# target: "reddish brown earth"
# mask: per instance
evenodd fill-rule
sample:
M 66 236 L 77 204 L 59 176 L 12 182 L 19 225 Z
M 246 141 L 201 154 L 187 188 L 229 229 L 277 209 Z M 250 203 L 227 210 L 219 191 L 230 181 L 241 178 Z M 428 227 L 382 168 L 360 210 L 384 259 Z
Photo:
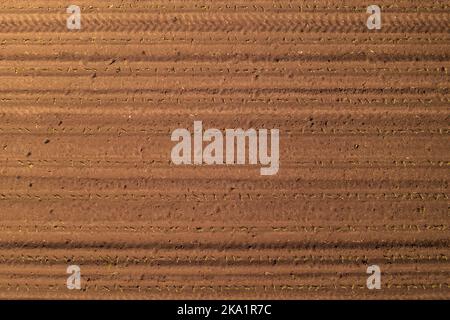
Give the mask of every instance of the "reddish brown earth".
M 382 8 L 382 30 L 369 31 L 365 26 L 367 1 L 337 1 L 193 1 L 72 1 L 82 9 L 82 31 L 66 30 L 66 7 L 73 2 L 2 0 L 0 8 L 0 298 L 129 298 L 352 299 L 450 299 L 449 213 L 448 185 L 450 152 L 449 119 L 450 10 L 448 1 L 376 1 Z M 192 130 L 193 120 L 202 120 L 206 128 L 280 128 L 280 172 L 273 176 L 259 176 L 259 166 L 175 166 L 170 162 L 171 132 L 178 127 Z M 75 264 L 81 267 L 82 290 L 66 289 L 66 267 Z M 368 290 L 366 268 L 375 263 L 382 271 L 382 290 Z

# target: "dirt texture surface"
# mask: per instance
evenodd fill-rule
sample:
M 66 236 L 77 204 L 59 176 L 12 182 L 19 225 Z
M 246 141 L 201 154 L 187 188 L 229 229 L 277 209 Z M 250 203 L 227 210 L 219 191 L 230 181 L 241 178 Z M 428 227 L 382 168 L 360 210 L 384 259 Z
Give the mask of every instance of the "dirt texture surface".
M 180 1 L 78 0 L 72 2 L 1 0 L 0 13 L 0 298 L 97 299 L 450 299 L 450 249 L 448 184 L 450 155 L 449 114 L 450 9 L 448 1 L 376 1 L 382 11 L 382 29 L 367 30 L 367 1 L 287 0 Z M 278 128 L 280 132 L 280 171 L 274 176 L 260 176 L 258 165 L 177 166 L 171 163 L 171 132 L 177 128 L 192 129 L 194 120 L 202 120 L 204 128 Z M 81 30 L 68 30 L 66 9 L 71 3 L 81 7 Z M 81 290 L 68 290 L 66 267 L 77 264 L 81 270 Z M 382 290 L 369 290 L 366 286 L 369 265 L 380 266 Z

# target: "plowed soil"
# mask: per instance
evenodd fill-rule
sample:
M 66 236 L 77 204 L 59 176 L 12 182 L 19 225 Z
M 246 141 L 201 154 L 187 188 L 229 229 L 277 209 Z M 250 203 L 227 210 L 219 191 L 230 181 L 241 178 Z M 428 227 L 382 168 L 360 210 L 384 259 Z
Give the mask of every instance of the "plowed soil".
M 0 298 L 125 299 L 343 299 L 450 299 L 450 250 L 448 182 L 450 157 L 449 112 L 450 12 L 449 1 L 376 1 L 382 9 L 382 30 L 367 30 L 366 0 L 248 1 L 196 1 L 78 0 L 73 3 L 81 7 L 82 30 L 66 30 L 67 2 L 1 0 L 0 9 Z M 171 132 L 178 127 L 192 130 L 194 120 L 202 120 L 205 128 L 278 128 L 280 132 L 280 170 L 276 176 L 260 176 L 258 166 L 176 166 L 170 162 Z M 382 290 L 368 290 L 366 268 L 375 264 L 381 268 Z M 70 265 L 80 265 L 82 290 L 68 290 L 66 269 Z

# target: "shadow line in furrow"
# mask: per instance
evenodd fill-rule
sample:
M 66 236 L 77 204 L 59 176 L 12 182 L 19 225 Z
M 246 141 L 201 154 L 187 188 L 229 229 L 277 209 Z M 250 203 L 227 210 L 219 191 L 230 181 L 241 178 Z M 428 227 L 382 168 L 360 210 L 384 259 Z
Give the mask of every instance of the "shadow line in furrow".
M 138 55 L 128 54 L 123 57 L 132 62 L 179 62 L 183 61 L 198 62 L 270 62 L 274 63 L 283 62 L 328 62 L 332 61 L 336 62 L 398 62 L 445 62 L 450 61 L 450 55 L 446 54 L 426 54 L 426 55 L 402 53 L 375 53 L 359 52 L 355 53 L 351 52 L 339 54 L 305 54 L 297 55 L 291 54 L 283 55 L 271 54 L 237 53 L 231 52 L 227 54 L 220 53 L 207 55 L 203 54 L 183 54 L 175 55 L 171 54 L 161 55 Z M 106 62 L 111 61 L 113 55 L 91 54 L 77 54 L 64 52 L 66 53 L 50 54 L 45 55 L 41 54 L 4 54 L 0 57 L 2 61 L 33 61 L 37 62 L 46 61 L 54 61 L 57 57 L 58 61 L 68 62 L 75 61 Z
M 124 250 L 135 249 L 183 250 L 201 249 L 208 250 L 214 249 L 221 250 L 229 250 L 276 249 L 282 250 L 307 249 L 343 249 L 368 249 L 377 250 L 399 248 L 448 248 L 450 244 L 450 239 L 438 239 L 440 240 L 399 241 L 355 241 L 351 242 L 341 241 L 320 242 L 295 240 L 291 241 L 282 241 L 270 243 L 260 243 L 256 242 L 250 243 L 237 243 L 223 242 L 225 243 L 189 242 L 172 243 L 162 242 L 151 242 L 143 241 L 139 243 L 121 242 L 90 242 L 90 243 L 68 240 L 64 242 L 53 241 L 51 242 L 41 241 L 43 242 L 10 241 L 0 240 L 0 249 L 13 249 L 17 248 L 24 249 L 99 249 L 107 250 L 116 249 Z
M 30 255 L 21 257 L 20 255 L 10 256 L 0 255 L 0 262 L 4 265 L 8 265 L 14 267 L 19 265 L 34 266 L 42 265 L 51 266 L 63 266 L 67 267 L 68 264 L 77 264 L 85 266 L 99 267 L 103 266 L 108 267 L 113 266 L 118 267 L 123 266 L 127 267 L 134 266 L 181 267 L 187 266 L 210 267 L 221 267 L 234 266 L 238 267 L 257 266 L 265 266 L 269 267 L 280 266 L 319 266 L 322 268 L 342 265 L 347 266 L 364 266 L 368 263 L 383 265 L 385 264 L 408 265 L 434 265 L 438 268 L 443 265 L 448 265 L 448 260 L 446 256 L 426 257 L 410 257 L 402 258 L 398 257 L 394 258 L 390 257 L 373 257 L 369 259 L 362 257 L 359 259 L 340 259 L 339 256 L 333 257 L 294 257 L 291 259 L 279 259 L 275 258 L 259 259 L 248 259 L 218 258 L 211 256 L 206 259 L 204 257 L 184 258 L 168 258 L 164 257 L 158 258 L 134 258 L 132 257 L 117 259 L 113 257 L 100 257 L 96 258 L 88 257 L 80 257 L 73 254 L 69 254 L 64 258 L 59 259 L 51 256 L 34 257 Z
M 313 94 L 317 95 L 338 93 L 343 94 L 397 94 L 401 95 L 406 94 L 421 94 L 423 95 L 432 93 L 435 94 L 448 95 L 450 92 L 450 88 L 446 87 L 415 87 L 413 88 L 323 88 L 186 88 L 182 89 L 162 88 L 144 88 L 122 89 L 118 88 L 104 89 L 75 89 L 71 88 L 63 89 L 0 89 L 0 94 L 9 94 L 13 93 L 24 94 L 36 94 L 43 93 L 48 94 L 52 93 L 57 94 L 72 94 L 76 93 L 82 95 L 108 94 L 112 92 L 125 94 L 130 93 L 159 93 L 179 95 L 188 94 L 207 94 L 211 95 L 230 94 L 238 93 L 251 95 L 256 94 Z

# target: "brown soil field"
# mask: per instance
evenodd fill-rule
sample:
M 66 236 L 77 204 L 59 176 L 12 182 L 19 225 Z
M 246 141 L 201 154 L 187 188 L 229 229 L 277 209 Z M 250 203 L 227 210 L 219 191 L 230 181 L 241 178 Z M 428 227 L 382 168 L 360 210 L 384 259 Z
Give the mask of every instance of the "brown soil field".
M 449 229 L 450 99 L 450 1 L 375 1 L 382 9 L 382 30 L 367 30 L 367 1 L 354 0 L 250 1 L 175 0 L 157 1 L 119 0 L 30 1 L 1 0 L 0 11 L 0 299 L 450 299 Z M 280 169 L 277 175 L 261 176 L 255 165 L 175 166 L 171 161 L 171 132 L 177 128 L 192 129 L 194 120 L 202 120 L 205 128 L 278 128 L 280 132 Z M 81 7 L 81 30 L 68 30 L 66 9 L 71 3 Z M 66 288 L 68 265 L 81 266 L 81 291 Z M 381 267 L 381 290 L 369 290 L 366 285 L 368 265 Z

